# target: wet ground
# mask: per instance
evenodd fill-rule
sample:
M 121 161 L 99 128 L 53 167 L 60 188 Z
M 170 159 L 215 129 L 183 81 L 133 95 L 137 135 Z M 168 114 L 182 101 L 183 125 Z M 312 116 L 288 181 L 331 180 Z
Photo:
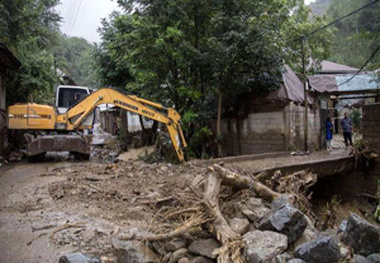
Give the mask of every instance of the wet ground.
M 58 262 L 59 257 L 66 253 L 75 252 L 101 253 L 108 256 L 111 251 L 110 242 L 111 235 L 121 228 L 139 226 L 148 226 L 154 211 L 151 207 L 150 199 L 166 197 L 174 194 L 167 187 L 173 184 L 176 188 L 181 188 L 192 180 L 197 174 L 192 163 L 180 166 L 168 164 L 146 164 L 139 161 L 130 161 L 117 165 L 110 165 L 91 162 L 77 162 L 69 159 L 66 154 L 48 158 L 47 162 L 30 164 L 26 162 L 14 163 L 0 168 L 0 263 L 37 262 Z M 255 161 L 247 161 L 239 163 L 240 167 L 248 170 L 270 167 L 285 163 L 298 162 L 311 159 L 318 160 L 333 158 L 337 156 L 348 155 L 348 151 L 342 148 L 341 144 L 331 152 L 322 151 L 310 155 L 263 159 Z

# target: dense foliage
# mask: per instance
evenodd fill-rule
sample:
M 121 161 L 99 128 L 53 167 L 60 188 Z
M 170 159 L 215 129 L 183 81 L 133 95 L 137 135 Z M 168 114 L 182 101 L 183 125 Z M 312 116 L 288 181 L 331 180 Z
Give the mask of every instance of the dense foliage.
M 54 9 L 60 0 L 0 0 L 0 41 L 7 45 L 22 64 L 21 68 L 16 71 L 9 71 L 4 84 L 7 88 L 7 105 L 19 102 L 33 101 L 43 103 L 53 103 L 54 93 L 53 86 L 60 83 L 56 73 L 56 66 L 62 70 L 77 82 L 77 84 L 90 85 L 94 84 L 93 75 L 89 66 L 92 60 L 91 55 L 91 45 L 87 43 L 84 39 L 76 38 L 72 39 L 62 35 L 59 29 L 59 23 L 61 18 Z
M 359 68 L 364 64 L 374 51 L 380 42 L 380 2 L 377 3 L 348 18 L 341 21 L 335 24 L 336 32 L 332 47 L 332 55 L 329 59 L 335 62 Z M 316 2 L 311 4 L 311 9 L 317 14 L 323 14 L 331 21 L 335 20 L 371 2 L 370 0 L 317 0 Z M 380 68 L 380 52 L 375 56 L 364 70 L 372 70 Z
M 190 139 L 191 151 L 199 156 L 204 154 L 205 142 L 211 138 L 210 121 L 216 118 L 218 93 L 223 95 L 223 110 L 238 107 L 239 98 L 245 95 L 278 88 L 281 78 L 281 68 L 286 61 L 296 69 L 300 69 L 300 41 L 295 39 L 312 29 L 325 23 L 321 18 L 308 21 L 308 10 L 304 5 L 302 0 L 285 1 L 281 0 L 262 1 L 240 0 L 233 1 L 197 0 L 192 1 L 184 0 L 119 0 L 119 4 L 124 8 L 124 13 L 114 13 L 109 20 L 104 20 L 100 32 L 103 41 L 95 48 L 99 75 L 104 84 L 111 85 L 176 108 L 182 116 L 185 130 Z M 327 34 L 323 34 L 308 41 L 306 53 L 317 58 L 324 58 L 329 54 Z

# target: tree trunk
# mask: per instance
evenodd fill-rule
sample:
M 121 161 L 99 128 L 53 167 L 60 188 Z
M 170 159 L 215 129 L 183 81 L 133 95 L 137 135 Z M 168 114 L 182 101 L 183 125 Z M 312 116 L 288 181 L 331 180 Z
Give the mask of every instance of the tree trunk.
M 216 126 L 217 131 L 218 147 L 218 156 L 222 156 L 223 154 L 222 150 L 221 137 L 221 123 L 222 105 L 222 90 L 219 86 L 218 93 L 219 97 L 218 104 L 217 123 L 217 128 Z

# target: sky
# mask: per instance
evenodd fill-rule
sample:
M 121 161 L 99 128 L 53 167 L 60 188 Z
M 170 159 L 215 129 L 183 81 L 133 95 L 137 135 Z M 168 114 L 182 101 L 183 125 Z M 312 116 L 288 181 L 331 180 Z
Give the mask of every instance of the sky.
M 60 3 L 56 8 L 57 12 L 62 16 L 61 31 L 66 34 L 70 36 L 75 36 L 82 37 L 91 42 L 100 42 L 100 37 L 97 30 L 101 25 L 101 18 L 108 18 L 109 14 L 114 10 L 120 10 L 115 0 L 114 1 L 108 0 L 61 0 Z
M 115 0 L 61 0 L 61 4 L 57 6 L 56 10 L 59 12 L 63 19 L 61 25 L 61 31 L 66 34 L 70 36 L 74 36 L 83 37 L 91 43 L 96 42 L 100 42 L 100 37 L 97 30 L 101 25 L 101 18 L 107 18 L 112 11 L 116 10 L 120 10 Z M 308 4 L 316 0 L 304 0 L 306 4 Z

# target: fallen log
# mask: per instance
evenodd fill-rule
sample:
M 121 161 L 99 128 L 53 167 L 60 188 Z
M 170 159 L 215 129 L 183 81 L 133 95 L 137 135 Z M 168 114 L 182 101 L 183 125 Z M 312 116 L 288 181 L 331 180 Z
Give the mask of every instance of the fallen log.
M 272 201 L 280 196 L 280 194 L 274 191 L 260 182 L 259 180 L 254 177 L 249 177 L 240 175 L 222 167 L 219 165 L 215 164 L 211 169 L 221 176 L 223 184 L 227 185 L 239 190 L 246 189 L 253 189 L 259 196 L 268 201 Z

